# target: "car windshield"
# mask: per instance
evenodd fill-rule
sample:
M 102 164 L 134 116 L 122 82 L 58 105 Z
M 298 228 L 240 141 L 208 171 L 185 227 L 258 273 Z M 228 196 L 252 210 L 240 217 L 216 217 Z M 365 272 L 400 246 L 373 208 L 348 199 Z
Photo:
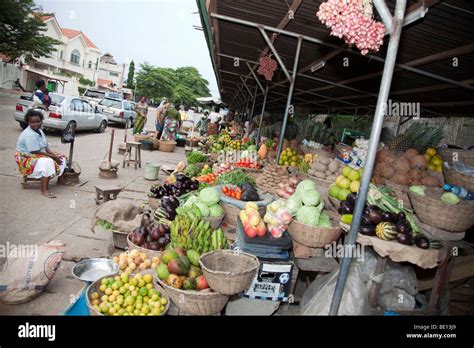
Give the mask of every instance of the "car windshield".
M 89 90 L 87 90 L 84 94 L 85 97 L 97 98 L 101 99 L 104 98 L 105 94 L 105 92 Z
M 122 108 L 122 102 L 118 100 L 105 98 L 100 101 L 99 104 L 100 105 L 107 107 L 110 107 L 120 109 Z
M 51 93 L 49 95 L 51 98 L 51 104 L 53 105 L 57 105 L 61 104 L 65 97 L 57 94 Z

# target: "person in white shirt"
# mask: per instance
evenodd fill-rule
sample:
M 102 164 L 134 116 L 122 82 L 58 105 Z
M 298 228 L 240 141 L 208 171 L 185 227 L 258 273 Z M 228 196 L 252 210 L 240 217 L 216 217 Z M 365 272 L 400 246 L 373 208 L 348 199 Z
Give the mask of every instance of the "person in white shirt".
M 208 127 L 208 135 L 213 135 L 218 133 L 219 129 L 219 123 L 221 119 L 221 116 L 219 112 L 220 108 L 218 107 L 216 107 L 214 111 L 210 113 L 209 117 L 210 123 Z

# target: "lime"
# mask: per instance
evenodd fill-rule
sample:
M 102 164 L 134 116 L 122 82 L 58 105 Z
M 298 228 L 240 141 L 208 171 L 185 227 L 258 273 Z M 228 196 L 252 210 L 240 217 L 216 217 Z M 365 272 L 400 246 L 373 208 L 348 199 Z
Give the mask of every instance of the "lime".
M 343 176 L 348 177 L 348 176 L 352 170 L 349 166 L 345 166 L 342 172 L 342 174 Z
M 333 184 L 332 186 L 331 184 L 329 191 L 329 195 L 334 198 L 337 198 L 340 190 L 341 190 L 337 185 Z
M 346 189 L 341 189 L 339 193 L 337 198 L 341 201 L 346 200 L 347 197 L 350 193 L 350 191 Z
M 152 283 L 153 277 L 151 274 L 146 274 L 143 276 L 143 280 L 144 280 L 146 284 L 148 284 Z
M 160 301 L 160 302 L 162 305 L 166 305 L 168 302 L 169 301 L 165 298 L 161 298 Z
M 99 289 L 101 290 L 99 291 L 105 292 L 106 288 L 106 286 L 107 285 L 103 284 L 101 285 L 100 285 Z

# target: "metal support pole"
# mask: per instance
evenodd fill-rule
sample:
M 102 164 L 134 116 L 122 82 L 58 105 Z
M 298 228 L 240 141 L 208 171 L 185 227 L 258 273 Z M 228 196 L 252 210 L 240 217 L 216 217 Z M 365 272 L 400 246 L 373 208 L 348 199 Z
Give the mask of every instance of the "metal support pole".
M 391 83 L 396 62 L 397 54 L 406 4 L 406 0 L 397 0 L 393 22 L 393 30 L 391 34 L 386 56 L 386 61 L 384 67 L 375 114 L 370 137 L 367 157 L 365 166 L 361 181 L 361 186 L 357 198 L 353 215 L 353 219 L 348 236 L 345 244 L 351 247 L 355 247 L 356 239 L 367 195 L 375 161 L 376 154 L 386 109 L 386 105 L 390 90 Z M 347 277 L 352 259 L 349 256 L 342 259 L 340 270 L 330 308 L 329 315 L 337 315 L 344 290 Z
M 278 62 L 281 68 L 285 74 L 288 80 L 289 81 L 293 81 L 291 80 L 295 78 L 295 76 L 291 77 L 289 73 L 281 58 L 273 44 L 265 31 L 262 26 L 258 26 L 258 29 L 263 37 L 268 46 L 271 50 Z M 302 41 L 302 36 L 297 39 Z
M 245 88 L 249 94 L 250 95 L 252 94 L 250 89 L 247 85 L 243 77 L 240 75 L 240 78 Z
M 263 121 L 264 114 L 267 100 L 268 92 L 269 89 L 267 84 L 267 86 L 265 90 L 262 108 L 259 121 L 259 125 L 256 142 L 257 146 L 259 145 L 260 141 L 261 133 L 261 129 Z
M 294 87 L 297 73 L 297 69 L 300 55 L 303 38 L 298 36 L 298 41 L 297 46 L 294 63 L 292 77 L 287 79 L 291 82 L 288 95 L 285 111 L 282 127 L 280 134 L 279 145 L 278 143 L 277 159 L 277 163 L 279 163 L 280 157 L 282 150 L 285 133 L 288 119 L 289 111 L 291 104 Z
M 252 123 L 253 119 L 255 106 L 257 97 L 257 94 L 258 86 L 256 86 L 253 98 L 252 105 L 250 113 L 250 117 L 249 122 Z
M 392 33 L 393 27 L 393 19 L 389 9 L 388 8 L 385 2 L 385 0 L 374 0 L 373 3 L 383 22 L 386 28 L 387 33 Z

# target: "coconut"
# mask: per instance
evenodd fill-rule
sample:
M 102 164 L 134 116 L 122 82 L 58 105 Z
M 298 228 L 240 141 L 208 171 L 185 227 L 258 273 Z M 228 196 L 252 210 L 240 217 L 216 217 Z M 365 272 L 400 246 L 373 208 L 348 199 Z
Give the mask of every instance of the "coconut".
M 434 176 L 426 176 L 422 181 L 423 184 L 427 186 L 440 186 L 440 183 L 438 178 Z
M 422 184 L 421 180 L 412 180 L 410 183 L 410 185 L 416 186 L 421 185 L 422 185 Z
M 403 157 L 400 157 L 399 160 L 393 163 L 393 167 L 395 170 L 395 171 L 403 173 L 407 173 L 410 171 L 411 167 L 409 160 Z
M 418 151 L 415 149 L 411 148 L 407 150 L 406 150 L 404 154 L 405 157 L 410 160 L 413 157 L 418 155 Z
M 373 182 L 377 185 L 384 185 L 386 182 L 387 181 L 383 178 L 377 175 L 374 175 L 372 178 Z
M 379 150 L 376 155 L 376 162 L 384 162 L 387 156 L 391 154 L 391 151 L 388 149 L 381 149 L 383 150 Z
M 396 172 L 391 181 L 392 181 L 397 184 L 404 185 L 408 185 L 410 181 L 410 180 L 407 174 L 400 172 Z
M 421 170 L 416 168 L 414 168 L 409 172 L 409 176 L 412 181 L 417 180 L 421 180 L 423 178 L 423 174 Z
M 384 164 L 389 165 L 387 166 L 392 166 L 394 162 L 398 160 L 398 157 L 394 154 L 390 153 L 385 157 Z
M 381 168 L 381 172 L 380 173 L 384 178 L 388 179 L 392 178 L 395 173 L 395 171 L 392 167 L 388 166 L 385 166 Z
M 422 155 L 416 155 L 410 159 L 410 163 L 412 167 L 425 170 L 427 167 L 427 162 L 424 156 Z

